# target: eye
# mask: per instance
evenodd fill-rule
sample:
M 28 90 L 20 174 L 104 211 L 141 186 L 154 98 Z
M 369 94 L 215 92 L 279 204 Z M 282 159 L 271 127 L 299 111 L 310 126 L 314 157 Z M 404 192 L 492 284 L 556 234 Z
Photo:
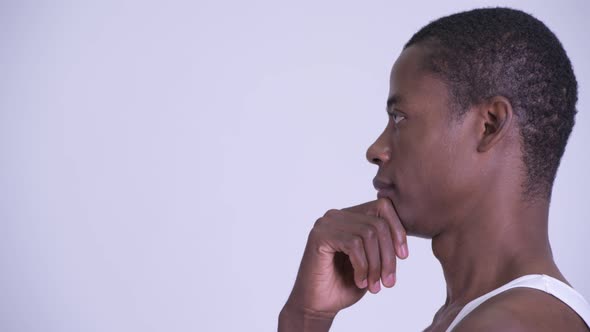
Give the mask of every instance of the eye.
M 405 119 L 405 116 L 399 115 L 394 113 L 390 115 L 392 116 L 394 121 L 396 124 L 400 122 L 404 119 Z

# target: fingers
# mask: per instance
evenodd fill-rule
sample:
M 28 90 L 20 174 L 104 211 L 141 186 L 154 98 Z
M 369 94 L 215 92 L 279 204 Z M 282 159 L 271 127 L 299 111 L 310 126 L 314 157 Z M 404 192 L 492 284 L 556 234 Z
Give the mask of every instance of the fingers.
M 350 225 L 347 227 L 341 227 L 345 224 L 338 217 L 339 211 L 335 209 L 327 210 L 325 215 L 317 220 L 310 234 L 310 239 L 313 238 L 313 241 L 327 244 L 329 252 L 344 252 L 348 257 L 352 266 L 354 282 L 358 288 L 363 289 L 368 287 L 368 278 L 369 264 L 366 253 L 365 243 L 360 235 L 350 229 Z M 320 244 L 319 251 L 325 251 Z
M 360 266 L 359 274 L 362 282 L 365 278 L 369 288 L 372 293 L 377 293 L 380 289 L 381 261 L 380 247 L 379 243 L 378 236 L 372 226 L 358 223 L 347 225 L 339 222 L 337 227 L 342 229 L 345 233 L 356 235 L 351 241 L 353 244 L 350 249 L 359 249 L 364 252 L 366 262 L 366 266 Z
M 401 222 L 401 221 L 390 200 L 386 198 L 381 198 L 377 201 L 378 211 L 377 215 L 382 217 L 388 221 L 393 237 L 395 245 L 395 250 L 399 258 L 404 259 L 408 257 L 409 253 L 407 242 L 407 234 L 405 229 Z
M 343 241 L 340 248 L 349 258 L 353 267 L 354 273 L 354 280 L 357 287 L 363 289 L 368 287 L 367 272 L 369 268 L 369 264 L 365 253 L 364 244 L 361 238 L 349 233 L 342 233 Z
M 397 213 L 391 200 L 387 198 L 380 198 L 377 200 L 368 202 L 358 205 L 342 209 L 340 210 L 355 213 L 357 213 L 381 217 L 388 221 L 395 246 L 396 253 L 399 258 L 404 259 L 408 257 L 409 253 L 407 242 L 407 236 L 406 231 Z
M 383 285 L 387 287 L 392 287 L 395 283 L 396 259 L 394 246 L 389 226 L 386 220 L 378 217 L 368 218 L 356 215 L 346 211 L 341 211 L 346 217 L 345 221 L 334 227 L 348 228 L 363 238 L 369 268 L 368 275 L 370 290 L 374 293 L 378 291 L 380 287 L 379 280 L 383 280 Z
M 347 211 L 331 210 L 326 215 L 332 222 L 329 221 L 331 229 L 339 231 L 341 240 L 344 242 L 340 247 L 350 258 L 351 262 L 355 271 L 355 282 L 359 288 L 364 288 L 368 286 L 370 292 L 375 293 L 380 291 L 382 281 L 384 286 L 391 287 L 395 284 L 395 276 L 396 262 L 395 251 L 390 228 L 387 221 L 382 218 L 357 214 Z
M 358 205 L 340 209 L 340 211 L 346 211 L 350 212 L 363 214 L 368 215 L 372 215 L 376 216 L 377 213 L 376 208 L 375 201 L 372 201 L 364 203 Z
M 385 287 L 393 287 L 395 283 L 396 260 L 393 242 L 391 240 L 391 236 L 389 226 L 386 220 L 379 218 L 375 220 L 375 227 L 377 228 L 379 236 L 379 244 L 381 256 L 381 279 Z

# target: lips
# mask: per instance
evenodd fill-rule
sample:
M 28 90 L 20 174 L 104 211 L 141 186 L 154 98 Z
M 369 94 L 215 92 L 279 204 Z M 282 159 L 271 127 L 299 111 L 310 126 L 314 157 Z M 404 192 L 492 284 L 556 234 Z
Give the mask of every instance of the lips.
M 389 190 L 394 188 L 394 184 L 391 182 L 386 181 L 382 179 L 375 177 L 373 180 L 373 185 L 375 189 L 379 191 L 382 190 Z
M 377 198 L 387 198 L 391 199 L 393 195 L 393 190 L 391 189 L 389 190 L 379 190 L 377 194 Z
M 373 184 L 375 188 L 378 192 L 377 194 L 377 198 L 388 198 L 391 200 L 394 194 L 394 189 L 395 187 L 393 183 L 391 182 L 386 181 L 382 179 L 375 177 L 373 180 Z

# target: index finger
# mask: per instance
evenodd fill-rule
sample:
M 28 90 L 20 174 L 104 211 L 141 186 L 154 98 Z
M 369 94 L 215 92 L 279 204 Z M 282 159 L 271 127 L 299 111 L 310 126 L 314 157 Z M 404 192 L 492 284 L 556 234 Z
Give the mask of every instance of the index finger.
M 390 226 L 396 250 L 396 253 L 399 258 L 404 259 L 408 257 L 409 253 L 407 245 L 407 233 L 393 205 L 392 201 L 389 198 L 383 197 L 377 200 L 346 208 L 340 210 L 385 218 Z

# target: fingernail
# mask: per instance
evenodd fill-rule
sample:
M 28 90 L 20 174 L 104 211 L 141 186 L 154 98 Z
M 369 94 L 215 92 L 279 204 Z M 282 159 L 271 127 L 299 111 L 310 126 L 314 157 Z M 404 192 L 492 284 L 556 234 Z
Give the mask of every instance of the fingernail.
M 384 281 L 386 286 L 391 287 L 395 284 L 395 274 L 393 273 L 391 273 L 386 276 Z
M 408 248 L 406 243 L 404 243 L 403 245 L 402 243 L 401 250 L 401 258 L 407 258 L 408 254 Z
M 380 282 L 378 279 L 373 285 L 372 290 L 373 288 L 374 293 L 378 293 L 380 290 L 381 289 Z
M 363 279 L 362 281 L 361 279 L 361 288 L 366 288 L 368 286 L 368 282 L 367 279 Z

